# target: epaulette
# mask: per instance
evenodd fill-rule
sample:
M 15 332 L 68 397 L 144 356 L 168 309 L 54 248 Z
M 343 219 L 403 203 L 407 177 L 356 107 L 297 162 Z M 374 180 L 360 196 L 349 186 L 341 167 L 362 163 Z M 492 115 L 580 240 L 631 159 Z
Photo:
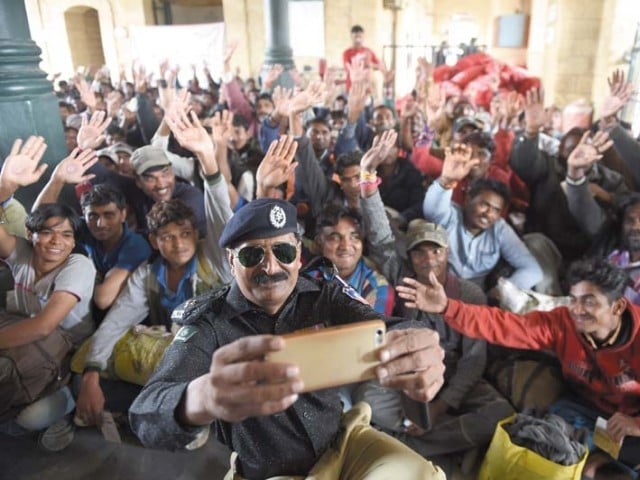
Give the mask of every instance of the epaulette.
M 192 324 L 205 313 L 212 308 L 217 301 L 225 297 L 230 287 L 225 286 L 215 290 L 203 293 L 184 302 L 174 309 L 171 315 L 171 321 L 181 325 Z
M 321 273 L 321 281 L 331 282 L 339 286 L 345 295 L 364 304 L 368 304 L 368 302 L 358 293 L 356 289 L 349 284 L 338 275 L 337 267 L 326 257 L 316 257 L 301 270 L 301 274 L 305 275 L 306 277 L 316 281 L 320 280 L 307 274 L 315 270 Z

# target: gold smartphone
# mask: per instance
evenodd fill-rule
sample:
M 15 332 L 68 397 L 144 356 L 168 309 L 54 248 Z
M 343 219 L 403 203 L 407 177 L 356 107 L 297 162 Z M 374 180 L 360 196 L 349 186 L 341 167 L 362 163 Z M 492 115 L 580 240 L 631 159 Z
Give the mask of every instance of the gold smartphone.
M 300 370 L 300 376 L 304 383 L 303 393 L 358 382 L 375 378 L 375 369 L 380 363 L 376 355 L 377 351 L 385 342 L 386 325 L 382 320 L 373 320 L 315 330 L 305 330 L 282 336 L 286 342 L 283 350 L 271 353 L 266 357 L 267 361 L 297 365 Z

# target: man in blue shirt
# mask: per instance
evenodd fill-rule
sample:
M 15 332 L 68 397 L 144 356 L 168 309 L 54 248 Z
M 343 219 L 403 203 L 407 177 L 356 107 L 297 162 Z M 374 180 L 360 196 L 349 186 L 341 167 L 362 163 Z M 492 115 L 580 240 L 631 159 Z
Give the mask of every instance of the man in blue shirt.
M 530 289 L 542 280 L 543 273 L 537 261 L 514 231 L 500 215 L 509 202 L 509 191 L 507 186 L 500 182 L 489 179 L 479 179 L 470 186 L 464 206 L 460 208 L 452 200 L 452 193 L 457 183 L 466 177 L 479 160 L 472 158 L 472 149 L 467 146 L 456 146 L 447 150 L 441 176 L 427 190 L 423 204 L 423 212 L 426 219 L 443 226 L 447 230 L 450 242 L 449 264 L 453 272 L 461 278 L 472 280 L 482 285 L 487 275 L 494 269 L 501 257 L 515 269 L 508 279 L 521 289 Z
M 79 243 L 87 255 L 92 259 L 97 271 L 96 285 L 93 298 L 96 307 L 103 312 L 109 309 L 124 286 L 132 272 L 150 256 L 152 250 L 146 240 L 140 235 L 129 230 L 126 223 L 127 212 L 125 197 L 117 188 L 108 184 L 100 184 L 94 186 L 83 194 L 81 201 L 84 221 L 79 234 Z M 82 162 L 82 155 L 77 156 L 72 154 L 59 163 L 35 203 L 34 208 L 46 203 L 56 203 L 64 185 L 79 183 L 83 180 L 83 172 L 88 166 Z

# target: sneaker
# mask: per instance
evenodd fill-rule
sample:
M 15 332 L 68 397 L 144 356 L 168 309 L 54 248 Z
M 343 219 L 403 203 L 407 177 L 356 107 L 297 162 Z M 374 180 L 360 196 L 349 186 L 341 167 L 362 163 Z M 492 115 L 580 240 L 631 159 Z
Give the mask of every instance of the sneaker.
M 38 441 L 39 445 L 47 451 L 56 452 L 61 451 L 68 447 L 72 442 L 74 438 L 74 427 L 72 423 L 65 419 L 63 419 L 53 424 L 40 434 Z

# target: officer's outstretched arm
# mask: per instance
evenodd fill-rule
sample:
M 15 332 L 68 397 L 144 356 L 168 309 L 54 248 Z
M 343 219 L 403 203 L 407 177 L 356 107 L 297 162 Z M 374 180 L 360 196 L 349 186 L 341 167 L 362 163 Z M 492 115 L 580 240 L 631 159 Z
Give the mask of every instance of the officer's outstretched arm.
M 303 386 L 298 367 L 288 364 L 267 362 L 263 360 L 267 353 L 281 350 L 284 346 L 284 340 L 280 337 L 268 335 L 260 335 L 242 338 L 220 348 L 213 355 L 210 371 L 190 382 L 177 411 L 178 421 L 184 425 L 200 426 L 209 424 L 217 419 L 229 422 L 239 422 L 249 417 L 270 415 L 285 410 L 295 402 Z

